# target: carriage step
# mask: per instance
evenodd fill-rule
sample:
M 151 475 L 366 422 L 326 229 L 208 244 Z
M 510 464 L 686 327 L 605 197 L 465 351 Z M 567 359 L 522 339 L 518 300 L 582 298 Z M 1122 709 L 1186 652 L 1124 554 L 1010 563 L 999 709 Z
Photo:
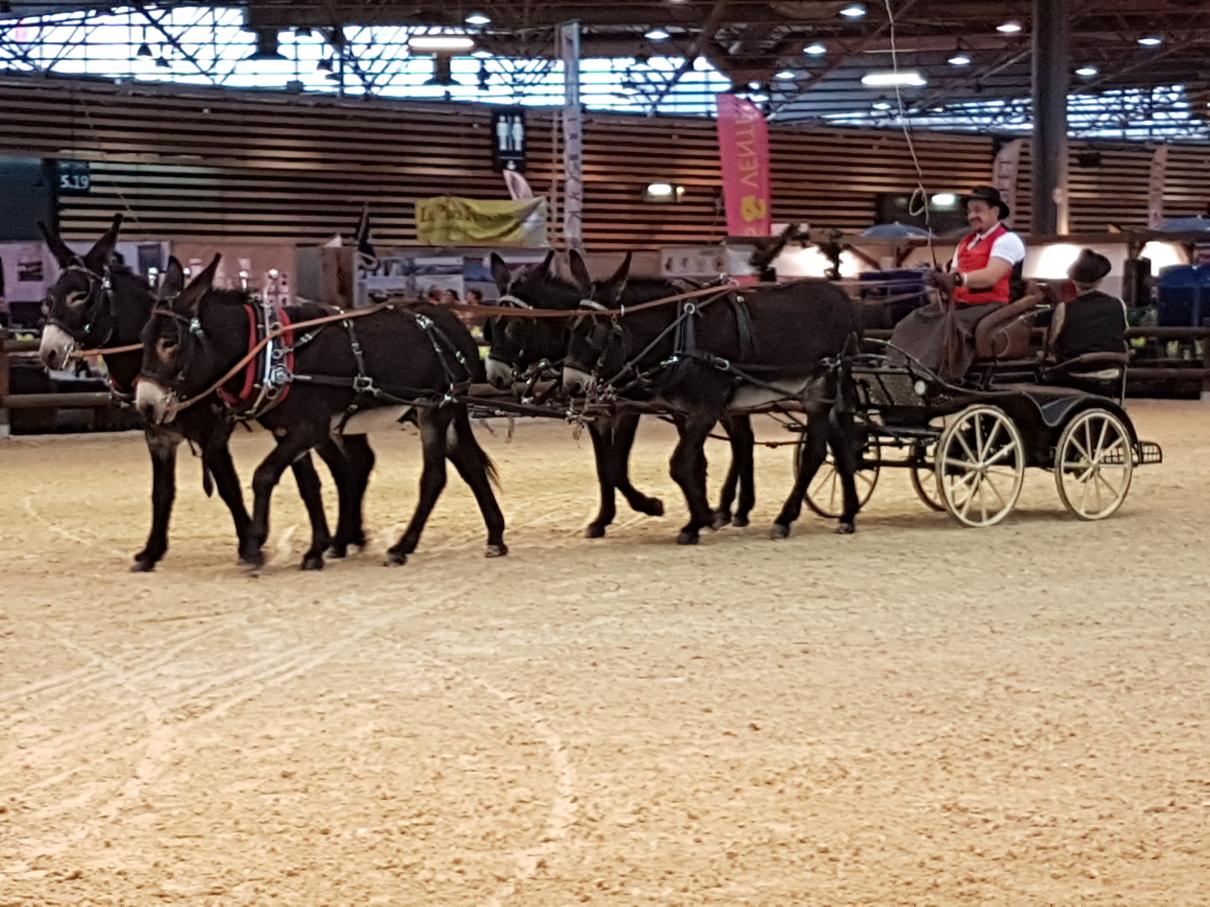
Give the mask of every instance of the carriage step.
M 1148 465 L 1159 464 L 1163 462 L 1163 458 L 1162 449 L 1159 444 L 1154 442 L 1140 441 L 1137 445 L 1138 459 L 1137 461 L 1138 465 Z

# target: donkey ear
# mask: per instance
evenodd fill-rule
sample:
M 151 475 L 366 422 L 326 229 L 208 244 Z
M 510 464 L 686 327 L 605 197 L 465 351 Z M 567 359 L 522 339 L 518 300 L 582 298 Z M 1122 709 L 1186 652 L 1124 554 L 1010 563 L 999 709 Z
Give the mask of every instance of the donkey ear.
M 548 252 L 542 262 L 534 266 L 531 270 L 531 275 L 541 280 L 546 280 L 552 275 L 552 266 L 555 255 L 555 250 L 551 249 Z
M 586 296 L 591 291 L 593 281 L 582 256 L 577 250 L 573 249 L 568 253 L 571 275 L 582 295 Z
M 490 256 L 490 268 L 493 279 L 500 293 L 507 293 L 512 277 L 511 272 L 508 266 L 505 262 L 497 253 L 493 252 Z
M 108 264 L 115 248 L 123 217 L 121 213 L 114 215 L 110 228 L 84 257 L 84 261 L 87 267 L 95 273 L 102 273 Z
M 38 221 L 37 226 L 60 267 L 65 268 L 76 257 L 74 252 L 64 243 L 57 233 L 52 233 L 43 221 Z
M 221 259 L 221 254 L 216 254 L 208 266 L 196 275 L 179 295 L 174 305 L 175 310 L 183 314 L 191 314 L 195 313 L 200 302 L 212 288 L 219 263 Z
M 167 299 L 178 296 L 184 288 L 184 270 L 180 261 L 174 256 L 170 256 L 159 293 L 161 299 Z
M 621 296 L 627 282 L 633 253 L 627 252 L 622 262 L 614 274 L 601 284 L 602 301 L 608 304 L 616 303 Z

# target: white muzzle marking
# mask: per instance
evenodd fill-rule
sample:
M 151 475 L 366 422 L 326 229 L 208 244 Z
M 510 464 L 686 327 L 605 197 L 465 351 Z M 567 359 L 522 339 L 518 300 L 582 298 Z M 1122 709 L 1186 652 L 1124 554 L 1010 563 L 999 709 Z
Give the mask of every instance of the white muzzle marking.
M 45 367 L 58 369 L 63 368 L 76 348 L 76 341 L 64 330 L 56 325 L 47 325 L 43 330 L 39 350 L 39 357 Z
M 169 412 L 173 396 L 164 388 L 155 381 L 141 377 L 137 384 L 135 396 L 136 406 L 142 416 L 153 424 L 163 424 Z

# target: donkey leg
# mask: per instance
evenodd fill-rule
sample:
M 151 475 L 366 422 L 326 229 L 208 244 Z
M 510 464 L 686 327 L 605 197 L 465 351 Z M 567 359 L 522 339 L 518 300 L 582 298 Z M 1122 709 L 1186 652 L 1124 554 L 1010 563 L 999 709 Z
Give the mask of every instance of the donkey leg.
M 203 454 L 206 465 L 213 477 L 218 494 L 227 506 L 231 514 L 240 550 L 250 529 L 251 519 L 246 508 L 242 491 L 229 448 L 226 443 L 207 445 Z
M 719 528 L 731 524 L 741 528 L 748 525 L 750 512 L 755 503 L 753 450 L 754 446 L 754 437 L 749 416 L 732 416 L 722 420 L 727 429 L 731 452 L 731 461 L 721 494 L 719 506 L 714 513 L 713 528 Z M 738 489 L 739 502 L 737 511 L 733 514 L 731 509 Z
M 750 417 L 745 415 L 732 418 L 732 454 L 741 464 L 739 479 L 740 488 L 738 505 L 733 526 L 742 527 L 749 525 L 751 511 L 755 505 L 755 463 L 754 459 L 755 437 Z
M 376 457 L 368 442 L 368 435 L 352 435 L 345 438 L 345 452 L 346 460 L 349 464 L 349 524 L 347 534 L 343 535 L 338 531 L 338 540 L 347 539 L 347 543 L 363 549 L 367 541 L 364 526 L 363 504 L 370 477 L 376 462 Z
M 632 486 L 629 476 L 629 458 L 634 442 L 639 422 L 639 414 L 627 413 L 615 416 L 613 420 L 612 449 L 616 485 L 627 501 L 628 505 L 637 512 L 650 516 L 663 516 L 665 507 L 660 499 L 643 494 Z
M 771 530 L 771 538 L 776 539 L 783 539 L 789 536 L 792 524 L 801 514 L 802 506 L 809 483 L 826 458 L 829 427 L 827 420 L 823 413 L 809 412 L 807 417 L 806 448 L 793 488 Z
M 147 572 L 153 570 L 168 548 L 168 528 L 175 496 L 175 474 L 176 452 L 180 441 L 166 432 L 148 428 L 145 435 L 152 466 L 152 525 L 145 545 L 134 557 L 134 563 L 131 569 L 135 572 Z
M 588 427 L 593 446 L 596 471 L 599 485 L 600 497 L 598 513 L 585 531 L 585 536 L 590 539 L 604 537 L 607 526 L 611 524 L 616 515 L 615 487 L 613 474 L 614 466 L 612 459 L 613 450 L 610 437 L 610 423 L 605 420 L 592 420 Z
M 285 470 L 318 440 L 305 431 L 297 431 L 279 439 L 274 450 L 269 453 L 255 471 L 252 482 L 254 495 L 253 520 L 241 554 L 242 560 L 254 566 L 261 566 L 264 561 L 262 549 L 269 535 L 269 520 L 272 493 Z
M 446 432 L 453 414 L 445 407 L 419 410 L 417 420 L 421 435 L 423 459 L 419 498 L 412 519 L 398 542 L 388 550 L 388 565 L 405 565 L 408 556 L 415 551 L 427 520 L 446 483 Z
M 486 552 L 487 557 L 499 557 L 508 554 L 508 548 L 504 541 L 505 521 L 491 486 L 495 471 L 494 465 L 473 434 L 466 408 L 459 405 L 452 424 L 454 435 L 453 444 L 448 447 L 447 455 L 462 479 L 472 490 L 484 521 L 488 534 Z
M 690 520 L 681 530 L 677 538 L 678 544 L 697 544 L 701 529 L 710 526 L 713 514 L 708 501 L 706 486 L 704 446 L 707 436 L 717 420 L 711 416 L 689 415 L 678 425 L 680 438 L 671 458 L 670 469 L 672 477 L 682 489 L 690 514 Z
M 312 531 L 310 547 L 304 556 L 301 566 L 302 570 L 321 570 L 324 565 L 323 554 L 330 543 L 331 538 L 323 505 L 321 481 L 309 453 L 305 453 L 291 464 L 291 469 L 308 515 Z
M 842 534 L 850 534 L 855 532 L 855 518 L 860 507 L 856 484 L 856 475 L 858 460 L 852 415 L 833 409 L 829 419 L 829 441 L 841 482 L 843 497 L 843 511 L 836 532 Z

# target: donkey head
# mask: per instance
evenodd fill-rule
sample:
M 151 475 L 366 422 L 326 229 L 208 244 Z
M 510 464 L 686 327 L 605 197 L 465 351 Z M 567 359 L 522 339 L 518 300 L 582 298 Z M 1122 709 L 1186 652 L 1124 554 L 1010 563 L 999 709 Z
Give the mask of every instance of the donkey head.
M 510 387 L 516 375 L 542 359 L 556 357 L 561 354 L 560 325 L 534 319 L 513 316 L 489 318 L 483 332 L 490 345 L 486 366 L 488 380 L 498 388 Z M 492 253 L 490 260 L 492 275 L 500 294 L 497 305 L 519 312 L 537 308 L 558 308 L 559 281 L 552 272 L 554 253 L 552 249 L 541 263 L 532 266 L 515 275 L 499 255 Z
M 47 368 L 61 367 L 75 350 L 100 347 L 105 344 L 113 327 L 112 302 L 109 283 L 110 260 L 116 244 L 122 220 L 122 214 L 116 214 L 110 227 L 85 255 L 80 255 L 72 251 L 56 233 L 40 222 L 38 226 L 62 271 L 44 298 L 42 307 L 46 320 L 39 350 L 40 359 Z
M 615 313 L 627 284 L 632 255 L 628 252 L 618 269 L 606 281 L 593 281 L 581 256 L 573 250 L 570 254 L 571 271 L 581 295 L 581 315 L 572 325 L 563 374 L 564 387 L 573 394 L 593 386 L 599 377 L 615 374 L 625 365 L 627 346 L 625 332 Z
M 158 424 L 168 420 L 171 407 L 178 397 L 200 391 L 212 377 L 216 369 L 211 361 L 210 348 L 201 326 L 202 302 L 211 290 L 221 256 L 216 254 L 212 261 L 186 285 L 183 267 L 175 257 L 170 258 L 157 303 L 142 332 L 143 360 L 136 392 L 136 404 L 141 414 L 151 423 Z

